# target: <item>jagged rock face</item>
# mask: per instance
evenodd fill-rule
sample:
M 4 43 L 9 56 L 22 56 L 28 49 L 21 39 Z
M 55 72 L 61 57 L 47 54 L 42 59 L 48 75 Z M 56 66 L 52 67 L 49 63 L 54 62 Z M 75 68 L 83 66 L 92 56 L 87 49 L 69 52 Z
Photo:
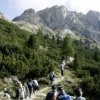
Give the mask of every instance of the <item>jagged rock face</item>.
M 24 21 L 28 22 L 32 24 L 37 24 L 41 25 L 40 24 L 47 27 L 51 28 L 53 30 L 62 30 L 69 29 L 76 32 L 77 33 L 81 33 L 81 34 L 86 36 L 100 43 L 100 31 L 99 33 L 100 29 L 100 14 L 99 12 L 91 11 L 90 11 L 86 14 L 79 13 L 75 12 L 69 11 L 63 6 L 54 6 L 50 8 L 47 8 L 36 13 L 33 9 L 29 9 L 25 11 L 24 12 L 21 16 L 15 18 L 14 21 Z
M 100 30 L 100 13 L 92 11 L 89 11 L 86 16 L 85 19 L 86 17 L 86 22 L 93 27 L 98 30 Z
M 98 12 L 92 11 L 92 10 L 87 13 L 87 14 L 80 17 L 78 17 L 81 22 L 82 22 L 84 27 L 82 29 L 80 33 L 83 34 L 88 37 L 98 42 L 99 41 L 100 43 L 100 31 L 99 33 L 100 29 L 100 13 Z
M 40 18 L 37 13 L 36 13 L 34 9 L 27 9 L 27 11 L 26 9 L 22 15 L 17 17 L 14 19 L 12 20 L 15 21 L 23 21 L 28 22 L 32 24 L 36 24 L 39 23 L 40 19 Z
M 65 19 L 68 13 L 67 9 L 63 6 L 58 7 L 60 6 L 53 6 L 52 8 L 48 8 L 44 10 L 38 12 L 39 16 L 43 19 L 45 26 L 46 24 L 49 28 L 54 29 L 62 28 L 61 29 L 65 26 Z
M 100 30 L 100 13 L 98 12 L 97 12 L 90 10 L 87 14 L 80 19 L 83 23 L 89 27 L 91 27 L 95 29 L 96 30 Z

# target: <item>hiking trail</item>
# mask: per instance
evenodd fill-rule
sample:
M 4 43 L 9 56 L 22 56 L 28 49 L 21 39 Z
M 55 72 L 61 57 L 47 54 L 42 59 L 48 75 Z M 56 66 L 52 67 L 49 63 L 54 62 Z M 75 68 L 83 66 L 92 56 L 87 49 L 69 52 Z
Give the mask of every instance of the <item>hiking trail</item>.
M 49 86 L 47 86 L 43 88 L 36 92 L 36 94 L 34 94 L 30 97 L 32 98 L 23 99 L 26 100 L 44 100 L 44 98 L 46 95 L 48 91 L 48 89 L 49 91 L 51 87 Z M 55 78 L 55 80 L 53 84 L 57 84 L 56 85 L 61 82 L 65 79 L 65 76 L 60 76 L 60 74 L 58 78 Z M 71 74 L 71 71 L 67 70 L 66 69 L 67 76 L 68 78 Z

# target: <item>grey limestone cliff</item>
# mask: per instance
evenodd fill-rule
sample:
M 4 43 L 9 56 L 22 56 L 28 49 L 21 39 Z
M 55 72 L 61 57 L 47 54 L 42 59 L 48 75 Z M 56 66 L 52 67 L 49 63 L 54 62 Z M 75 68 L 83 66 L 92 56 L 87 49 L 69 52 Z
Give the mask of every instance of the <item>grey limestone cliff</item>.
M 50 8 L 47 8 L 43 10 L 37 12 L 36 13 L 34 9 L 29 9 L 25 10 L 23 14 L 13 19 L 13 21 L 18 21 L 16 22 L 23 21 L 27 22 L 31 24 L 36 24 L 40 25 L 45 26 L 53 30 L 53 31 L 57 30 L 56 31 L 66 30 L 66 29 L 74 32 L 79 33 L 89 38 L 94 40 L 95 41 L 100 43 L 100 13 L 95 11 L 90 11 L 86 14 L 78 13 L 74 11 L 68 11 L 66 7 L 62 6 L 54 6 Z

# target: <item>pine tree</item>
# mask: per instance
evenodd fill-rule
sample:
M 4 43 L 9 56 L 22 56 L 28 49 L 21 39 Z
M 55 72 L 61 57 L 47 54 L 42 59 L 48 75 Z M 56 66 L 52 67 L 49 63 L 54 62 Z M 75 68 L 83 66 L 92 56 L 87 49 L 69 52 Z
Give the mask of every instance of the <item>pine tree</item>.
M 36 35 L 30 35 L 28 42 L 28 46 L 33 49 L 37 49 L 39 44 L 38 45 L 38 41 Z
M 70 36 L 66 36 L 63 41 L 62 47 L 63 55 L 65 55 L 68 59 L 68 57 L 73 55 L 74 51 L 74 49 L 72 45 L 72 40 Z
M 74 58 L 73 67 L 75 70 L 81 69 L 81 66 L 80 63 L 81 65 L 80 60 L 78 54 L 75 54 Z
M 93 59 L 98 62 L 99 60 L 98 53 L 96 52 L 95 51 Z

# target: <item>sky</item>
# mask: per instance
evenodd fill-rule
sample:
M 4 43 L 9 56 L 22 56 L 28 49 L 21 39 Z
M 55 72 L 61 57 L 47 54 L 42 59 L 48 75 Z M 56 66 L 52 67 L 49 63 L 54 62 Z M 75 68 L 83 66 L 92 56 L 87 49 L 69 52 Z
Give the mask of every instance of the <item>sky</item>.
M 18 16 L 23 13 L 23 11 L 27 9 L 32 8 L 36 11 L 42 10 L 48 7 L 51 7 L 55 5 L 60 5 L 58 6 L 63 5 L 69 10 L 72 11 L 74 11 L 86 13 L 90 10 L 92 10 L 99 11 L 100 13 L 100 0 L 0 0 L 0 12 L 2 12 L 5 16 L 6 18 L 10 20 L 16 17 L 17 16 Z

